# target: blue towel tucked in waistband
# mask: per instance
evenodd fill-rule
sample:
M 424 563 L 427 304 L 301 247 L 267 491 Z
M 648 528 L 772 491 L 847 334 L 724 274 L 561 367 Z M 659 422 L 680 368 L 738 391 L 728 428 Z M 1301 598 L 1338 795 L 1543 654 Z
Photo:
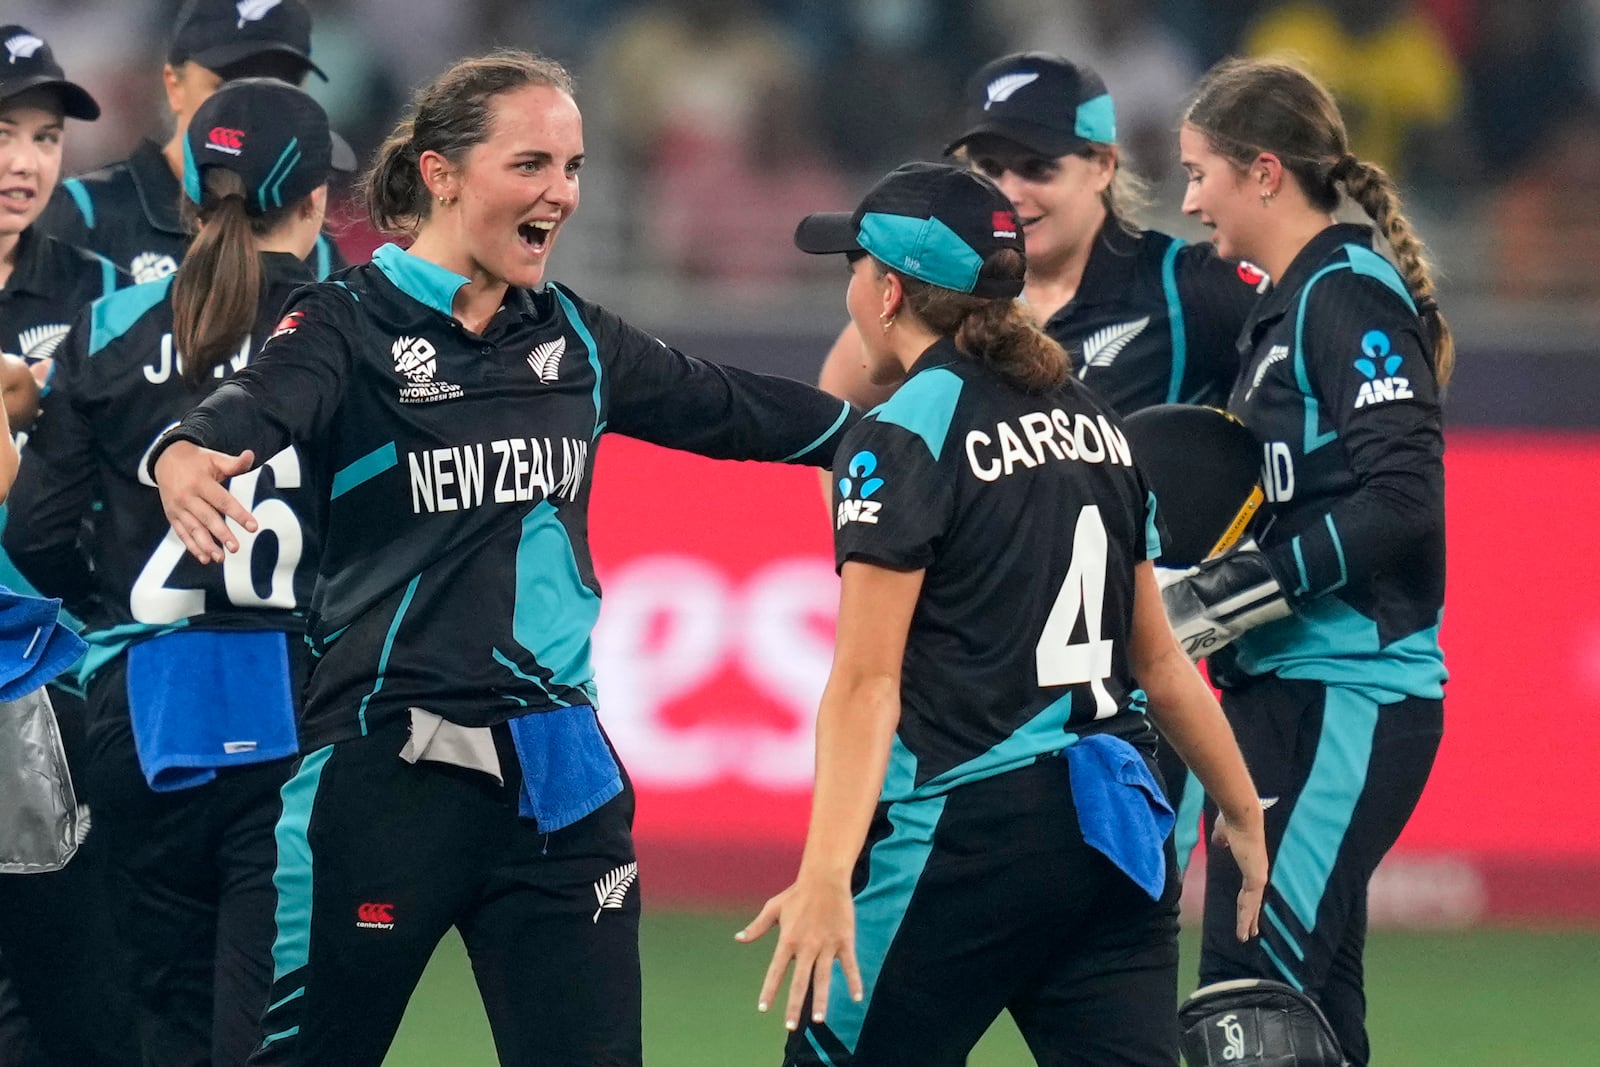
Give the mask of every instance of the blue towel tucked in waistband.
M 1175 822 L 1174 812 L 1144 759 L 1131 744 L 1114 736 L 1102 734 L 1084 737 L 1066 749 L 1073 797 L 1084 841 L 1102 853 L 1154 900 L 1159 900 L 1165 887 L 1164 843 Z
M 299 750 L 285 634 L 274 631 L 196 631 L 183 630 L 136 643 L 127 651 L 127 693 L 137 753 L 148 784 L 159 793 L 200 786 L 214 779 L 218 768 L 265 762 L 293 755 Z
M 14 700 L 50 682 L 82 656 L 87 646 L 71 629 L 59 622 L 61 601 L 20 594 L 0 586 L 0 701 Z
M 541 830 L 553 831 L 576 822 L 622 792 L 620 771 L 602 734 L 592 705 L 580 705 L 514 717 L 508 723 L 524 776 L 519 802 L 519 815 L 536 819 Z

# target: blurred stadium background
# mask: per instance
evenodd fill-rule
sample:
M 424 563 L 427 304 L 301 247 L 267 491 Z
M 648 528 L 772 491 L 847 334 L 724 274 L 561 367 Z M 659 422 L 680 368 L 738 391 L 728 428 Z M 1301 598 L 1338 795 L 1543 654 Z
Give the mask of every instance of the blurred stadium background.
M 691 353 L 810 380 L 843 318 L 843 272 L 791 250 L 792 223 L 807 210 L 846 207 L 875 176 L 910 157 L 934 158 L 957 121 L 962 80 L 989 57 L 1020 48 L 1060 51 L 1097 66 L 1115 94 L 1126 155 L 1158 195 L 1144 223 L 1199 238 L 1179 213 L 1173 128 L 1190 84 L 1212 61 L 1235 52 L 1293 51 L 1340 95 L 1359 152 L 1398 173 L 1416 222 L 1444 270 L 1442 305 L 1456 327 L 1462 358 L 1447 404 L 1451 574 L 1444 638 L 1451 668 L 1446 744 L 1418 814 L 1374 885 L 1370 985 L 1376 1046 L 1386 1064 L 1594 1064 L 1600 1056 L 1600 601 L 1592 560 L 1600 513 L 1600 0 L 560 0 L 312 0 L 315 57 L 331 80 L 307 85 L 364 155 L 385 135 L 410 91 L 458 56 L 499 44 L 538 48 L 576 71 L 588 149 L 581 210 L 564 235 L 552 274 Z M 596 643 L 604 717 L 639 786 L 647 1044 L 656 1065 L 776 1062 L 782 1026 L 751 1011 L 764 957 L 730 941 L 748 907 L 787 882 L 805 826 L 813 710 L 827 668 L 835 592 L 826 529 L 810 472 L 715 464 L 616 439 L 597 470 L 593 540 L 607 595 Z M 11 0 L 5 16 L 47 36 L 64 65 L 108 106 L 104 121 L 71 129 L 68 169 L 81 170 L 124 155 L 141 135 L 164 136 L 158 73 L 177 0 Z M 490 1064 L 493 1053 L 459 945 L 448 941 L 428 974 L 390 1061 L 397 1064 Z M 1027 1062 L 1020 1042 L 1002 1026 L 972 1062 L 992 1065 Z M 380 241 L 346 204 L 338 237 L 353 260 Z

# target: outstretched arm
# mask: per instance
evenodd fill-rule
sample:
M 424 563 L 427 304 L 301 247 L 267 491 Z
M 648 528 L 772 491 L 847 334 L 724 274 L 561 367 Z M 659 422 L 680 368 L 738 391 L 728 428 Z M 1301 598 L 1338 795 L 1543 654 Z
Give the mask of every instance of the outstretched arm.
M 791 886 L 769 900 L 755 919 L 735 936 L 743 943 L 757 940 L 776 923 L 780 936 L 759 995 L 758 1010 L 766 1012 L 791 961 L 795 964 L 785 1015 L 785 1027 L 795 1031 L 807 991 L 813 992 L 813 1021 L 824 1022 L 833 963 L 839 961 L 854 999 L 862 997 L 862 984 L 855 954 L 851 874 L 866 837 L 881 789 L 900 712 L 900 671 L 912 615 L 922 584 L 924 571 L 898 571 L 853 560 L 843 565 L 836 655 L 818 712 L 815 780 L 811 820 L 797 879 Z

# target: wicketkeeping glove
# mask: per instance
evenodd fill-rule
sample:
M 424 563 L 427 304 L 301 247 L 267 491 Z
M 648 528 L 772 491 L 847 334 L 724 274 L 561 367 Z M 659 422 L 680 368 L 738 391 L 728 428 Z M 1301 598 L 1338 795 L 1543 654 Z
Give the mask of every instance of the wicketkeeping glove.
M 1247 542 L 1244 546 L 1190 569 L 1184 576 L 1161 589 L 1165 610 L 1176 636 L 1191 660 L 1196 661 L 1218 650 L 1256 626 L 1288 616 L 1291 612 L 1282 586 L 1254 542 Z

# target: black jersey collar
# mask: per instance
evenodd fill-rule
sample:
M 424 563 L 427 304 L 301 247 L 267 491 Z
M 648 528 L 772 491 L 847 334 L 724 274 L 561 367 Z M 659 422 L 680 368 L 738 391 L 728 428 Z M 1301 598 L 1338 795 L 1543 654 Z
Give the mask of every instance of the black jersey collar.
M 1051 317 L 1052 321 L 1071 314 L 1079 308 L 1112 302 L 1126 301 L 1129 290 L 1134 286 L 1140 257 L 1139 252 L 1142 235 L 1131 233 L 1117 220 L 1108 216 L 1094 239 L 1075 295 Z
M 1274 279 L 1274 284 L 1256 305 L 1242 337 L 1248 338 L 1257 325 L 1282 316 L 1310 277 L 1342 246 L 1353 243 L 1368 248 L 1372 247 L 1373 231 L 1371 227 L 1359 224 L 1337 223 L 1322 230 L 1309 241 L 1294 258 L 1281 279 Z
M 309 284 L 317 280 L 315 273 L 308 263 L 290 253 L 278 252 L 261 252 L 259 257 L 265 281 L 269 284 L 286 284 L 290 285 Z
M 183 236 L 185 232 L 179 212 L 179 200 L 182 195 L 182 187 L 172 172 L 160 145 L 150 140 L 143 140 L 128 158 L 127 165 L 147 220 L 153 228 L 172 234 Z
M 940 337 L 913 362 L 906 375 L 907 380 L 921 371 L 952 364 L 964 358 L 952 339 L 948 337 Z

